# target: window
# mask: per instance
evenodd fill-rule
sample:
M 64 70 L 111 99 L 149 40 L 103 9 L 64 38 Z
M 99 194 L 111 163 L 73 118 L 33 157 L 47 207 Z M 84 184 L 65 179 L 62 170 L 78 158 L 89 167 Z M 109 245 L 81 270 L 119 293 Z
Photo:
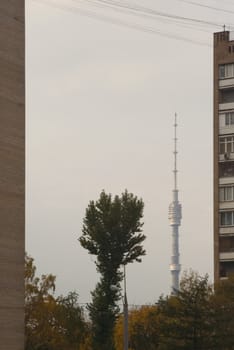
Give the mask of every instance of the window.
M 234 125 L 234 112 L 228 112 L 226 113 L 225 114 L 225 124 L 226 126 L 233 125 Z
M 219 197 L 220 201 L 233 201 L 234 199 L 234 186 L 228 186 L 224 187 L 221 187 L 219 190 Z
M 229 161 L 227 162 L 220 162 L 219 165 L 219 177 L 234 177 L 234 163 L 233 161 Z
M 234 88 L 232 87 L 230 88 L 219 90 L 219 103 L 230 103 L 234 102 Z
M 234 236 L 230 236 L 232 237 L 220 237 L 219 240 L 219 244 L 220 252 L 234 252 Z
M 228 136 L 226 137 L 220 137 L 219 142 L 219 153 L 221 154 L 230 153 L 234 152 L 234 137 L 232 136 Z
M 220 216 L 221 226 L 233 226 L 234 224 L 234 212 L 232 211 L 229 211 L 225 212 L 221 212 Z
M 219 77 L 220 79 L 225 78 L 225 65 L 220 65 L 219 68 Z
M 234 262 L 232 261 L 227 261 L 223 262 L 220 262 L 220 277 L 227 277 L 232 274 L 234 273 Z
M 221 79 L 230 78 L 234 77 L 234 63 L 229 64 L 221 65 L 219 67 L 219 78 Z

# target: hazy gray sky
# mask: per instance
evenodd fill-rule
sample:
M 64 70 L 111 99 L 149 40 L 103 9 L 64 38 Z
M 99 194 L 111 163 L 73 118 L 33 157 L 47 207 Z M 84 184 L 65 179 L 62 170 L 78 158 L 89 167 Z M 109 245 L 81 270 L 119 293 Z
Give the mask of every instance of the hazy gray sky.
M 98 198 L 102 189 L 114 194 L 121 194 L 126 188 L 145 201 L 144 232 L 147 237 L 145 244 L 147 253 L 141 264 L 135 263 L 127 268 L 129 304 L 141 304 L 156 301 L 160 293 L 169 293 L 170 287 L 171 229 L 168 222 L 168 206 L 172 199 L 173 135 L 174 112 L 178 112 L 179 158 L 179 185 L 183 219 L 180 231 L 180 249 L 182 270 L 191 268 L 202 274 L 207 272 L 213 278 L 212 214 L 212 33 L 222 29 L 197 24 L 193 26 L 183 23 L 183 26 L 159 18 L 139 17 L 94 5 L 92 1 L 56 0 L 55 4 L 63 4 L 67 8 L 61 9 L 48 5 L 54 1 L 40 1 L 26 0 L 27 24 L 27 202 L 26 250 L 34 257 L 39 273 L 52 273 L 57 275 L 57 294 L 77 290 L 80 296 L 80 302 L 90 301 L 90 291 L 94 289 L 99 276 L 96 272 L 94 260 L 79 244 L 77 240 L 82 231 L 82 220 L 89 200 Z M 219 23 L 233 24 L 234 0 L 221 1 L 205 0 L 201 4 L 233 11 L 227 13 L 174 0 L 126 0 L 119 3 L 136 4 L 167 13 Z M 135 25 L 197 41 L 200 45 L 130 28 Z M 105 16 L 105 21 L 85 16 L 81 11 L 94 11 L 95 16 Z M 109 22 L 106 18 L 127 23 L 128 27 Z M 69 11 L 68 6 L 81 9 Z

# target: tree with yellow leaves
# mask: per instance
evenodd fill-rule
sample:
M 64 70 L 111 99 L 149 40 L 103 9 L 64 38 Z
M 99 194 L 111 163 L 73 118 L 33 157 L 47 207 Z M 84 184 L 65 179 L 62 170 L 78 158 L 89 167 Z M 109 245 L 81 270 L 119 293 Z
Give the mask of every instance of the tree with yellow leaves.
M 82 308 L 78 304 L 78 294 L 74 292 L 69 293 L 66 297 L 60 296 L 56 298 L 54 295 L 56 278 L 53 274 L 43 275 L 40 278 L 36 276 L 36 269 L 33 258 L 26 255 L 25 260 L 25 346 L 25 350 L 90 350 L 88 343 L 88 324 L 85 322 Z
M 150 305 L 148 306 L 144 306 L 130 310 L 129 315 L 129 350 L 143 350 L 141 349 L 153 350 L 157 349 L 158 344 L 159 340 L 159 319 L 156 305 Z M 121 315 L 118 320 L 115 329 L 115 342 L 116 350 L 123 350 L 123 316 Z

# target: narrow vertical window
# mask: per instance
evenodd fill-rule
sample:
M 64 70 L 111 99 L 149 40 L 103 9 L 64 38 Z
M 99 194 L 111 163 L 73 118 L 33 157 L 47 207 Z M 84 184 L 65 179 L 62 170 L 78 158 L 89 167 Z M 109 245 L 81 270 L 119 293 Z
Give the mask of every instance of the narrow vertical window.
M 230 186 L 226 187 L 225 188 L 225 195 L 224 197 L 226 201 L 232 201 L 233 199 L 233 188 Z
M 226 225 L 232 225 L 233 223 L 233 212 L 227 212 L 226 215 Z
M 225 65 L 220 65 L 219 68 L 219 78 L 222 78 L 220 79 L 225 78 Z
M 225 113 L 225 124 L 226 126 L 230 125 L 230 113 Z
M 219 150 L 220 154 L 224 154 L 226 151 L 225 142 L 225 138 L 220 138 L 219 143 Z
M 231 153 L 232 151 L 232 137 L 228 137 L 224 139 L 226 144 L 226 152 Z
M 219 199 L 220 201 L 224 201 L 224 188 L 220 188 L 219 191 Z

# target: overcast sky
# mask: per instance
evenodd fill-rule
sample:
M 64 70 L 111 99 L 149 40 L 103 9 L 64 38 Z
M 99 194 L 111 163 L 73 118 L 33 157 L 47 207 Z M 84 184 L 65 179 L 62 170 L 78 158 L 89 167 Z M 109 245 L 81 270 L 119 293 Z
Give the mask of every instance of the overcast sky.
M 168 206 L 172 199 L 173 177 L 173 132 L 174 112 L 178 114 L 178 132 L 179 199 L 182 204 L 182 224 L 180 230 L 180 259 L 183 270 L 193 269 L 202 274 L 208 273 L 213 279 L 212 195 L 212 33 L 223 28 L 189 23 L 178 19 L 176 23 L 161 17 L 136 16 L 99 5 L 94 5 L 93 1 L 57 0 L 55 4 L 63 4 L 63 8 L 51 7 L 52 0 L 44 1 L 26 0 L 27 78 L 27 181 L 26 250 L 34 257 L 39 273 L 54 273 L 57 277 L 57 294 L 77 290 L 80 296 L 80 303 L 90 301 L 90 294 L 99 278 L 95 268 L 94 259 L 79 245 L 77 238 L 82 234 L 82 222 L 89 200 L 97 200 L 102 189 L 114 195 L 122 193 L 125 189 L 142 198 L 145 203 L 144 220 L 145 246 L 147 253 L 141 264 L 135 263 L 127 268 L 129 304 L 154 303 L 161 293 L 169 293 L 171 280 L 169 269 L 171 254 L 171 230 L 168 220 Z M 121 4 L 137 4 L 160 12 L 234 26 L 234 1 L 203 0 L 202 5 L 230 10 L 230 13 L 193 5 L 180 0 L 122 0 Z M 182 37 L 187 40 L 178 40 L 174 37 Z

